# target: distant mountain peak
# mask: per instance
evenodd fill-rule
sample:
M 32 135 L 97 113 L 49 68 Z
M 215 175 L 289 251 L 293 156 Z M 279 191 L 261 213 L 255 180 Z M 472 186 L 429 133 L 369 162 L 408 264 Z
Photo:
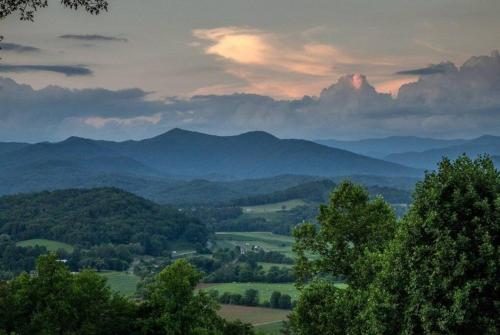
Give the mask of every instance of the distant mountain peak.
M 57 143 L 53 143 L 56 145 L 65 145 L 63 146 L 72 145 L 78 145 L 93 146 L 91 147 L 97 146 L 97 142 L 91 139 L 75 136 L 71 136 L 65 140 Z
M 246 137 L 261 138 L 265 138 L 270 139 L 277 140 L 279 139 L 275 136 L 267 132 L 263 131 L 250 131 L 237 136 L 242 137 Z
M 199 136 L 209 136 L 209 135 L 202 133 L 194 131 L 187 130 L 180 128 L 175 127 L 164 133 L 151 138 L 149 140 L 163 139 L 166 138 L 179 138 L 190 137 L 194 135 Z

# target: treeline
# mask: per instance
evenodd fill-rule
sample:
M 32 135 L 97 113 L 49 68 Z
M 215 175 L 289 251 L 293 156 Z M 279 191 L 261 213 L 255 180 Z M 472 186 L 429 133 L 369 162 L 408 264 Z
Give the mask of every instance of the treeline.
M 259 291 L 254 289 L 247 289 L 244 294 L 224 292 L 223 294 L 219 294 L 218 290 L 208 290 L 209 295 L 215 299 L 222 304 L 227 304 L 249 306 L 257 306 L 270 308 L 283 309 L 292 309 L 294 304 L 293 304 L 291 296 L 287 294 L 282 294 L 281 292 L 275 291 L 272 294 L 269 301 L 265 301 L 261 303 L 259 297 Z
M 42 238 L 60 241 L 87 249 L 103 245 L 121 245 L 138 244 L 141 253 L 157 256 L 168 253 L 171 241 L 184 240 L 200 248 L 204 247 L 210 234 L 206 226 L 196 219 L 188 217 L 174 208 L 159 205 L 130 193 L 113 188 L 99 188 L 95 189 L 76 189 L 11 196 L 0 197 L 0 234 L 8 234 L 12 240 L 17 241 L 35 238 Z
M 158 274 L 146 288 L 144 299 L 140 301 L 133 301 L 111 291 L 106 284 L 106 280 L 89 270 L 74 274 L 63 264 L 57 260 L 57 255 L 51 254 L 39 257 L 35 274 L 23 274 L 10 281 L 0 283 L 0 334 L 18 334 L 22 335 L 41 334 L 61 334 L 104 335 L 113 334 L 152 335 L 161 334 L 184 335 L 216 334 L 225 335 L 249 335 L 254 334 L 252 326 L 238 321 L 230 323 L 217 315 L 217 302 L 207 294 L 202 292 L 196 293 L 195 288 L 202 275 L 184 260 L 178 260 Z
M 292 259 L 274 251 L 266 252 L 262 250 L 256 251 L 249 251 L 242 255 L 238 246 L 233 249 L 219 249 L 214 252 L 211 257 L 198 256 L 189 258 L 189 262 L 205 273 L 206 275 L 203 281 L 209 283 L 238 282 L 263 282 L 278 283 L 293 282 L 295 279 L 293 269 L 287 267 L 271 266 L 266 272 L 258 262 L 268 262 L 280 264 L 294 264 Z
M 300 184 L 286 189 L 282 191 L 278 191 L 267 194 L 256 195 L 242 198 L 230 201 L 230 204 L 234 206 L 250 206 L 273 203 L 281 202 L 294 199 L 302 199 L 306 201 L 317 202 L 323 202 L 336 184 L 332 180 L 324 179 L 326 180 L 313 181 Z
M 267 271 L 264 271 L 262 267 L 256 263 L 248 262 L 239 262 L 237 263 L 228 263 L 206 276 L 207 277 L 203 280 L 208 283 L 240 282 L 244 283 L 249 282 L 285 283 L 292 282 L 296 279 L 292 269 L 283 267 L 273 266 Z
M 49 251 L 44 247 L 23 247 L 17 246 L 15 242 L 11 240 L 8 235 L 0 235 L 0 280 L 5 280 L 10 279 L 23 272 L 29 272 L 35 268 L 36 259 L 41 255 L 45 254 Z
M 327 201 L 332 190 L 336 187 L 336 183 L 328 179 L 313 181 L 300 184 L 281 191 L 272 192 L 272 193 L 244 197 L 230 201 L 230 206 L 250 206 L 274 203 L 296 199 L 300 199 L 316 203 Z M 381 195 L 384 199 L 390 203 L 409 203 L 411 200 L 411 192 L 394 188 L 378 186 L 365 187 L 372 198 L 376 196 Z
M 231 231 L 235 232 L 244 231 L 264 231 L 282 235 L 291 235 L 294 227 L 303 222 L 314 222 L 318 213 L 317 205 L 311 205 L 299 206 L 292 209 L 277 211 L 270 217 L 265 218 L 261 217 L 250 217 L 242 216 L 235 219 L 230 219 L 214 223 L 213 228 L 217 231 Z

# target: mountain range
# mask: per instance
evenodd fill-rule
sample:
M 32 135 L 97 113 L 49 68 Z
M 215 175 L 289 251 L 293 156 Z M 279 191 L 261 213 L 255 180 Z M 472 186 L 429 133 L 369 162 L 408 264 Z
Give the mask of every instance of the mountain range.
M 317 140 L 318 143 L 351 151 L 360 154 L 408 166 L 419 169 L 435 169 L 439 161 L 444 157 L 455 159 L 461 154 L 465 154 L 473 158 L 482 155 L 487 154 L 491 156 L 496 165 L 500 165 L 500 136 L 486 135 L 480 137 L 468 140 L 464 139 L 457 139 L 445 140 L 406 136 L 399 136 L 351 141 L 325 140 Z
M 410 152 L 419 152 L 427 150 L 445 148 L 451 146 L 463 144 L 468 141 L 461 139 L 456 139 L 446 140 L 427 138 L 412 136 L 389 136 L 391 137 L 366 139 L 351 141 L 345 141 L 332 139 L 320 140 L 316 140 L 317 143 L 354 152 L 359 154 L 382 159 L 389 155 Z
M 474 156 L 484 153 L 500 156 L 500 137 L 485 136 L 472 140 L 439 140 L 411 137 L 404 138 L 398 137 L 350 142 L 328 142 L 342 147 L 334 148 L 307 140 L 280 139 L 268 133 L 257 131 L 234 136 L 215 136 L 176 128 L 156 137 L 137 141 L 114 142 L 73 137 L 54 143 L 45 142 L 33 144 L 21 143 L 0 143 L 0 194 L 8 194 L 67 188 L 115 186 L 162 203 L 179 203 L 202 202 L 203 197 L 210 197 L 214 201 L 227 201 L 235 198 L 278 191 L 325 177 L 337 182 L 347 176 L 366 185 L 392 187 L 408 190 L 422 175 L 423 169 L 433 168 L 444 154 L 453 158 L 464 152 Z M 377 151 L 383 159 L 362 155 Z
M 175 179 L 189 179 L 212 176 L 229 179 L 262 178 L 285 174 L 320 176 L 335 176 L 352 174 L 390 176 L 416 176 L 420 174 L 419 170 L 353 153 L 348 151 L 324 146 L 307 140 L 280 139 L 264 132 L 250 132 L 235 136 L 217 136 L 177 129 L 173 129 L 159 136 L 139 141 L 111 142 L 72 137 L 58 143 L 16 144 L 1 144 L 0 170 L 4 176 L 15 175 L 18 183 L 31 174 L 48 175 L 61 170 L 69 170 L 78 174 L 118 174 L 145 177 L 159 177 Z

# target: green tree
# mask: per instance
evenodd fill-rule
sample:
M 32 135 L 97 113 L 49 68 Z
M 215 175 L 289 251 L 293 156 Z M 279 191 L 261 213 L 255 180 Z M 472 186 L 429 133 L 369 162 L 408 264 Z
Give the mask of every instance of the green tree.
M 371 283 L 378 267 L 378 256 L 393 237 L 396 227 L 396 218 L 391 206 L 379 197 L 371 200 L 366 189 L 349 181 L 344 181 L 331 193 L 329 205 L 321 205 L 318 220 L 319 227 L 309 223 L 300 226 L 293 232 L 296 239 L 294 250 L 299 257 L 295 267 L 298 287 L 303 289 L 297 302 L 297 306 L 290 316 L 291 327 L 296 334 L 349 334 L 350 329 L 357 326 L 358 313 L 361 307 L 363 292 Z M 339 277 L 345 277 L 349 287 L 345 291 L 336 287 L 333 280 Z M 303 288 L 305 283 L 310 283 L 309 287 Z
M 205 292 L 195 293 L 195 288 L 202 276 L 191 264 L 181 258 L 158 274 L 154 281 L 148 288 L 145 302 L 142 307 L 142 312 L 145 317 L 143 321 L 143 330 L 145 334 L 162 334 L 183 335 L 206 334 L 233 334 L 240 328 L 242 334 L 252 334 L 253 332 L 247 324 L 227 322 L 217 315 L 218 304 Z
M 275 308 L 279 308 L 280 304 L 281 293 L 276 291 L 273 291 L 270 298 L 270 307 Z
M 500 257 L 499 248 L 500 216 L 500 175 L 489 158 L 483 157 L 473 161 L 463 155 L 453 163 L 446 158 L 440 163 L 438 172 L 427 173 L 424 181 L 417 185 L 414 202 L 408 214 L 402 222 L 396 237 L 384 255 L 383 266 L 370 290 L 369 303 L 364 313 L 369 328 L 367 333 L 408 334 L 498 334 L 500 309 Z
M 302 291 L 297 306 L 291 316 L 291 329 L 298 334 L 498 334 L 500 309 L 499 271 L 500 267 L 499 241 L 500 221 L 500 175 L 489 158 L 483 157 L 473 161 L 463 155 L 454 162 L 444 159 L 436 172 L 427 173 L 424 180 L 417 185 L 413 203 L 408 213 L 401 221 L 392 239 L 392 231 L 385 236 L 378 228 L 371 228 L 358 235 L 361 221 L 370 228 L 377 223 L 390 229 L 394 222 L 389 216 L 379 215 L 385 210 L 377 210 L 368 215 L 362 214 L 367 207 L 355 187 L 348 185 L 335 191 L 330 205 L 336 207 L 321 211 L 319 235 L 310 225 L 297 231 L 298 250 L 304 258 L 307 252 L 316 253 L 318 259 L 312 261 L 302 260 L 298 269 L 307 278 L 314 279 Z M 327 275 L 346 274 L 349 285 L 345 290 L 336 289 Z M 370 234 L 374 234 L 373 241 L 365 242 Z M 325 223 L 332 223 L 329 230 L 325 229 Z M 344 226 L 350 219 L 353 224 Z
M 75 275 L 71 274 L 65 265 L 58 261 L 54 253 L 39 257 L 35 275 L 23 274 L 11 281 L 0 285 L 0 329 L 7 333 L 14 332 L 20 334 L 129 334 L 134 332 L 135 308 L 134 304 L 112 293 L 106 284 L 105 280 L 91 271 L 86 271 Z
M 259 293 L 257 290 L 253 289 L 247 289 L 245 292 L 243 299 L 243 303 L 248 306 L 257 306 L 259 303 Z
M 287 294 L 283 294 L 280 296 L 279 303 L 279 308 L 284 309 L 291 309 L 292 305 L 292 303 L 291 296 Z
M 361 273 L 356 270 L 367 267 L 365 260 L 367 254 L 382 251 L 388 242 L 393 238 L 396 225 L 396 219 L 393 208 L 380 197 L 370 200 L 368 192 L 364 188 L 349 181 L 344 181 L 332 193 L 329 204 L 320 206 L 320 213 L 318 217 L 319 229 L 315 224 L 307 223 L 300 226 L 294 231 L 295 241 L 294 250 L 298 257 L 295 268 L 299 286 L 314 278 L 345 276 L 349 285 L 355 287 L 367 286 L 371 275 L 367 268 Z M 312 254 L 317 257 L 307 257 Z

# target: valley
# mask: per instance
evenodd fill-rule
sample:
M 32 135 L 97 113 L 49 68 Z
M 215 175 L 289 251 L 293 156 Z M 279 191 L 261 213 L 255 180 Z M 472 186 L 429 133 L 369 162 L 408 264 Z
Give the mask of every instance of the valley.
M 164 160 L 154 160 L 154 150 L 166 150 L 170 155 L 187 150 L 184 146 L 197 145 L 206 140 L 230 146 L 241 141 L 240 137 L 221 138 L 178 130 L 174 130 L 158 138 L 147 140 L 149 153 L 145 152 L 142 141 L 118 143 L 71 138 L 64 142 L 29 145 L 3 145 L 1 153 L 5 158 L 0 165 L 0 170 L 8 172 L 5 180 L 13 176 L 8 173 L 25 173 L 21 183 L 1 183 L 0 191 L 7 194 L 0 198 L 0 278 L 9 281 L 23 272 L 34 273 L 36 258 L 51 252 L 74 274 L 84 273 L 87 268 L 94 269 L 112 291 L 136 301 L 145 299 L 151 283 L 162 270 L 183 259 L 203 274 L 195 292 L 203 292 L 221 305 L 218 315 L 228 320 L 240 320 L 251 324 L 264 334 L 278 334 L 302 294 L 296 285 L 297 278 L 294 270 L 297 260 L 292 234 L 295 229 L 307 223 L 317 226 L 320 205 L 331 202 L 332 191 L 347 180 L 363 184 L 370 202 L 384 199 L 399 219 L 409 210 L 415 183 L 419 180 L 415 170 L 387 165 L 387 173 L 377 174 L 379 161 L 360 162 L 368 174 L 336 175 L 346 171 L 334 169 L 327 173 L 314 175 L 318 170 L 299 170 L 305 174 L 288 174 L 286 169 L 268 173 L 244 173 L 236 178 L 221 166 L 215 167 L 205 176 L 180 176 L 164 170 Z M 246 140 L 248 135 L 257 141 L 285 144 L 270 135 L 254 133 L 241 135 Z M 450 150 L 446 145 L 465 146 L 466 140 L 457 142 L 426 142 L 422 146 L 436 144 L 435 151 Z M 328 278 L 334 288 L 342 290 L 349 289 L 344 275 Z M 318 253 L 306 252 L 306 257 L 313 262 L 321 257 Z M 407 153 L 394 153 L 392 157 L 406 157 Z M 301 142 L 310 151 L 313 144 Z M 406 175 L 390 172 L 405 170 Z M 36 175 L 27 172 L 36 167 Z M 319 152 L 328 151 L 323 147 L 318 147 Z M 286 160 L 278 164 L 292 164 Z M 82 154 L 74 155 L 75 150 Z

